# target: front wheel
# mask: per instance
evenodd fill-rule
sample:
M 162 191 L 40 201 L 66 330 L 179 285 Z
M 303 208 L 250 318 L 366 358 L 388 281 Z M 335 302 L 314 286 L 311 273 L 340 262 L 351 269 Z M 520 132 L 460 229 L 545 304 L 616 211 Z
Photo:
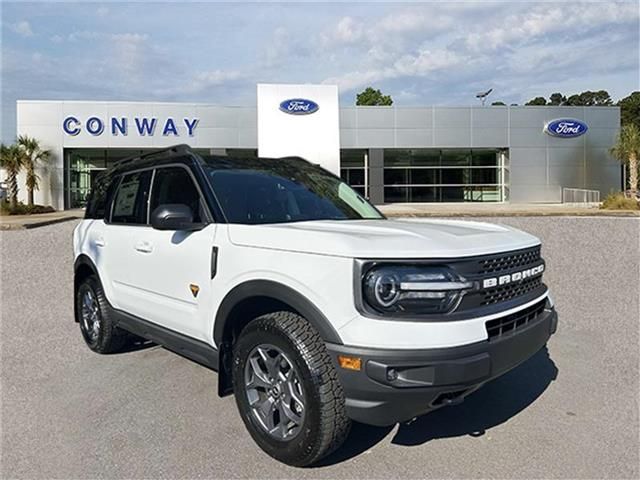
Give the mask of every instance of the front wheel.
M 266 453 L 280 461 L 293 466 L 308 466 L 337 449 L 344 441 L 350 429 L 350 421 L 346 414 L 344 394 L 334 367 L 324 344 L 317 332 L 303 317 L 291 312 L 278 312 L 262 316 L 252 321 L 244 328 L 234 348 L 233 367 L 234 392 L 239 411 L 246 426 L 254 440 Z

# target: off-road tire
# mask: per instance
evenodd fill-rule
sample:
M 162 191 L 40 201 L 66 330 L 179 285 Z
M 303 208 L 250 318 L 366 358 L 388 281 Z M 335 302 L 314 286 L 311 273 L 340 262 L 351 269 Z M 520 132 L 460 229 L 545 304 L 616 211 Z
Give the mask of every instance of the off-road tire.
M 104 291 L 97 276 L 91 275 L 84 279 L 77 289 L 75 294 L 76 310 L 76 320 L 79 324 L 82 335 L 88 347 L 93 351 L 102 354 L 114 353 L 120 351 L 127 343 L 129 336 L 127 332 L 115 326 L 113 319 L 109 314 L 109 308 Z M 84 296 L 87 290 L 90 290 L 94 296 L 98 306 L 98 312 L 100 324 L 99 330 L 96 338 L 91 338 L 90 334 L 86 330 L 82 317 L 82 304 Z
M 302 317 L 292 312 L 282 311 L 261 316 L 250 322 L 242 331 L 234 347 L 233 358 L 233 371 L 234 391 L 238 409 L 246 427 L 256 443 L 268 454 L 278 460 L 292 466 L 302 467 L 311 465 L 340 447 L 350 431 L 351 422 L 346 414 L 344 393 L 334 366 L 323 341 L 316 330 Z M 273 344 L 290 359 L 299 375 L 303 390 L 305 415 L 302 427 L 294 437 L 284 441 L 275 439 L 258 423 L 250 407 L 244 380 L 245 365 L 251 352 L 259 345 Z

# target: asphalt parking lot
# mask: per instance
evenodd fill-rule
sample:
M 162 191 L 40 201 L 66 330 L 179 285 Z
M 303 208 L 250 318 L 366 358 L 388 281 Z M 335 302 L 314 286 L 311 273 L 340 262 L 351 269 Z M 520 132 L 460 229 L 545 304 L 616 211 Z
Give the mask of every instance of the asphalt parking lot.
M 541 236 L 547 265 L 546 283 L 550 285 L 560 316 L 560 329 L 545 349 L 521 366 L 470 396 L 463 404 L 434 412 L 410 424 L 381 429 L 356 424 L 346 446 L 317 467 L 303 470 L 286 467 L 262 453 L 246 433 L 231 397 L 221 399 L 216 396 L 216 373 L 156 346 L 108 356 L 95 355 L 85 346 L 72 316 L 72 270 L 71 233 L 76 221 L 31 230 L 0 232 L 1 264 L 1 478 L 13 478 L 461 478 L 494 477 L 511 478 L 640 478 L 639 431 L 640 218 L 525 217 L 493 219 L 498 223 L 507 223 Z

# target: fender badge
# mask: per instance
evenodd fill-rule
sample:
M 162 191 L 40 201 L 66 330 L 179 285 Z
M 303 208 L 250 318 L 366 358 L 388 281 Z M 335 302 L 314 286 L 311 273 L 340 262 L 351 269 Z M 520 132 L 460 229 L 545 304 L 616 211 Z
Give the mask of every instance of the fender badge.
M 198 298 L 197 297 L 198 294 L 200 289 L 198 285 L 194 284 L 190 284 L 189 287 L 194 298 Z

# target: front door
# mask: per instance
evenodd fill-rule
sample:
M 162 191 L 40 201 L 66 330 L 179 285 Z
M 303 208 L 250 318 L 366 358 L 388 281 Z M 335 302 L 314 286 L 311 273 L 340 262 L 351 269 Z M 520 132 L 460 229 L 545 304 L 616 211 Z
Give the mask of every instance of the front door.
M 216 224 L 210 222 L 204 203 L 194 179 L 187 168 L 182 166 L 169 166 L 156 169 L 149 199 L 149 213 L 162 204 L 182 204 L 190 207 L 194 216 L 194 221 L 208 224 L 201 230 L 192 232 L 155 230 L 149 226 L 135 233 L 134 258 L 131 264 L 135 271 L 136 297 L 135 311 L 138 316 L 172 330 L 203 340 L 210 336 L 206 333 L 211 296 L 211 258 L 215 244 Z

